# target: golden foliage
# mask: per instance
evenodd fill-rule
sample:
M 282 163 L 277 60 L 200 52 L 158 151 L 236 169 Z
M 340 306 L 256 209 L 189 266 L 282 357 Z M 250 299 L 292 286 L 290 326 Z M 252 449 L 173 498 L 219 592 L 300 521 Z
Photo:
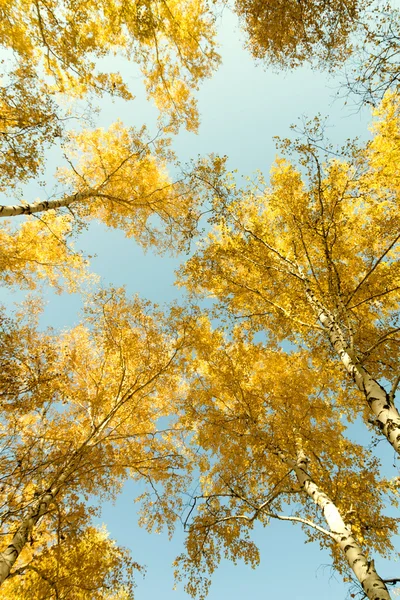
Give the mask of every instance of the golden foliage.
M 149 1 L 141 2 L 105 0 L 101 2 L 51 0 L 45 3 L 40 0 L 5 1 L 0 5 L 0 44 L 6 50 L 0 99 L 2 110 L 2 167 L 1 180 L 6 181 L 6 174 L 22 181 L 37 174 L 43 160 L 43 148 L 54 143 L 62 133 L 64 119 L 69 115 L 59 102 L 61 94 L 69 101 L 106 93 L 129 100 L 134 97 L 119 73 L 102 72 L 97 63 L 99 59 L 117 55 L 138 64 L 144 77 L 148 93 L 155 101 L 162 115 L 167 115 L 172 130 L 184 123 L 188 129 L 195 130 L 197 126 L 197 112 L 192 93 L 202 79 L 211 75 L 219 60 L 215 50 L 213 19 L 202 0 L 175 0 L 167 2 Z
M 383 515 L 386 499 L 397 502 L 398 484 L 379 476 L 379 462 L 364 448 L 347 439 L 345 420 L 359 415 L 361 401 L 352 394 L 338 357 L 361 389 L 360 372 L 379 386 L 392 413 L 398 371 L 399 267 L 399 104 L 395 94 L 388 94 L 376 114 L 373 141 L 362 148 L 350 143 L 339 157 L 319 153 L 316 141 L 321 123 L 309 124 L 306 141 L 282 142 L 283 151 L 300 153 L 298 166 L 281 157 L 276 160 L 268 187 L 262 179 L 240 191 L 218 156 L 173 183 L 166 168 L 174 159 L 166 133 L 175 133 L 181 124 L 195 132 L 199 122 L 192 91 L 218 65 L 213 17 L 203 0 L 107 0 L 83 2 L 79 0 L 3 0 L 0 4 L 0 43 L 7 51 L 0 97 L 2 133 L 0 151 L 0 192 L 5 192 L 41 173 L 45 149 L 61 139 L 68 166 L 58 168 L 57 177 L 67 192 L 59 199 L 2 208 L 3 214 L 36 214 L 16 228 L 6 222 L 0 233 L 0 280 L 32 289 L 42 280 L 58 290 L 76 291 L 87 278 L 85 259 L 71 245 L 72 235 L 90 219 L 98 219 L 148 247 L 183 249 L 197 228 L 205 189 L 209 189 L 215 230 L 182 270 L 182 279 L 193 296 L 203 293 L 215 297 L 214 315 L 236 323 L 227 336 L 213 330 L 205 316 L 173 307 L 168 315 L 140 299 L 128 300 L 122 290 L 102 290 L 87 300 L 83 322 L 66 332 L 38 331 L 39 307 L 30 300 L 13 319 L 0 314 L 0 467 L 0 519 L 3 537 L 0 578 L 6 598 L 88 598 L 128 600 L 133 594 L 133 563 L 128 554 L 92 524 L 88 498 L 115 498 L 127 478 L 149 484 L 142 496 L 141 523 L 149 529 L 168 526 L 170 534 L 186 500 L 183 494 L 194 480 L 199 487 L 187 517 L 188 535 L 185 555 L 176 561 L 188 575 L 188 593 L 205 595 L 211 575 L 222 557 L 258 565 L 260 551 L 250 538 L 254 523 L 287 518 L 301 523 L 309 538 L 331 549 L 335 567 L 345 575 L 349 570 L 320 514 L 293 473 L 299 450 L 309 457 L 313 480 L 348 520 L 357 542 L 385 557 L 393 550 L 388 531 L 396 532 L 397 520 Z M 365 4 L 354 1 L 256 3 L 237 0 L 236 9 L 245 22 L 253 55 L 290 68 L 315 56 L 334 66 L 350 52 L 349 37 Z M 144 127 L 138 131 L 117 121 L 109 128 L 67 132 L 63 122 L 83 99 L 93 109 L 93 99 L 107 92 L 130 101 L 133 97 L 120 73 L 101 72 L 101 60 L 114 55 L 138 64 L 160 113 L 160 132 L 152 141 Z M 394 381 L 390 394 L 375 379 Z M 293 344 L 288 354 L 279 347 L 284 341 Z
M 0 280 L 7 286 L 17 285 L 29 289 L 35 288 L 38 282 L 42 280 L 51 285 L 59 292 L 64 288 L 73 293 L 89 276 L 86 269 L 86 261 L 80 253 L 74 251 L 73 244 L 70 240 L 73 218 L 69 215 L 56 215 L 54 211 L 50 211 L 38 218 L 32 218 L 24 223 L 17 229 L 9 223 L 3 223 L 0 232 Z
M 210 294 L 217 299 L 215 311 L 243 322 L 250 332 L 265 331 L 269 338 L 281 342 L 285 340 L 305 349 L 324 366 L 337 364 L 343 374 L 342 386 L 347 389 L 351 365 L 346 371 L 343 367 L 348 359 L 368 370 L 375 380 L 384 378 L 395 385 L 399 367 L 399 245 L 400 217 L 398 207 L 397 161 L 398 143 L 397 137 L 398 119 L 397 98 L 388 96 L 378 113 L 373 142 L 363 147 L 350 145 L 343 150 L 343 156 L 332 157 L 333 148 L 324 156 L 318 149 L 319 122 L 308 130 L 308 138 L 291 143 L 284 140 L 283 149 L 289 153 L 298 152 L 300 164 L 298 168 L 284 158 L 278 158 L 271 171 L 271 179 L 269 187 L 262 180 L 245 190 L 238 190 L 230 178 L 223 175 L 212 183 L 215 229 L 203 246 L 182 270 L 181 279 L 193 293 Z M 355 397 L 344 402 L 347 410 L 360 410 L 360 400 Z M 322 325 L 321 314 L 328 315 L 333 329 Z M 202 176 L 208 178 L 208 168 L 204 165 Z M 338 387 L 338 403 L 343 401 Z M 339 346 L 332 346 L 335 335 Z M 365 403 L 366 419 L 370 411 Z
M 86 220 L 94 218 L 101 220 L 109 227 L 122 229 L 127 237 L 132 237 L 145 247 L 152 245 L 159 248 L 179 249 L 183 245 L 187 244 L 197 227 L 201 198 L 194 182 L 188 178 L 172 182 L 167 170 L 168 162 L 174 159 L 173 153 L 168 149 L 170 141 L 167 137 L 160 140 L 147 141 L 148 136 L 145 126 L 139 132 L 132 128 L 127 128 L 118 120 L 107 131 L 100 129 L 70 134 L 67 151 L 71 161 L 71 168 L 58 169 L 58 177 L 64 185 L 69 186 L 72 194 L 80 193 L 87 194 L 87 201 L 71 202 L 70 206 L 75 215 Z
M 0 566 L 2 580 L 36 531 L 52 529 L 52 523 L 59 513 L 76 509 L 79 515 L 87 510 L 81 500 L 93 495 L 99 498 L 114 498 L 127 478 L 147 481 L 153 488 L 157 484 L 161 499 L 163 486 L 167 499 L 181 480 L 174 471 L 184 465 L 184 458 L 174 444 L 169 432 L 160 427 L 160 420 L 168 414 L 174 397 L 179 388 L 179 365 L 185 342 L 185 328 L 171 330 L 161 312 L 138 300 L 127 301 L 122 291 L 102 291 L 88 303 L 85 321 L 62 336 L 36 332 L 34 323 L 24 323 L 20 315 L 14 322 L 3 318 L 1 387 L 2 393 L 1 456 L 0 519 L 2 526 L 4 551 L 10 550 L 12 557 L 10 564 L 3 559 Z M 19 570 L 25 559 L 22 554 L 14 569 Z M 62 546 L 68 554 L 68 543 L 74 544 L 72 539 Z
M 370 2 L 362 0 L 336 0 L 329 2 L 322 0 L 275 0 L 268 2 L 261 0 L 236 0 L 235 9 L 241 19 L 248 36 L 248 46 L 254 56 L 274 65 L 285 68 L 293 68 L 306 61 L 319 62 L 332 68 L 343 62 L 351 52 L 352 47 L 350 35 L 357 28 L 360 14 L 366 10 Z
M 94 600 L 109 600 L 113 599 L 132 600 L 134 584 L 133 576 L 135 569 L 140 571 L 140 567 L 134 563 L 125 549 L 117 546 L 114 541 L 109 539 L 107 532 L 104 528 L 97 529 L 92 526 L 84 526 L 85 517 L 73 520 L 74 514 L 61 515 L 68 521 L 62 522 L 57 514 L 59 521 L 55 532 L 47 530 L 43 527 L 38 530 L 23 554 L 21 565 L 5 583 L 1 593 L 4 600 L 17 598 L 21 600 L 30 599 L 39 600 L 63 598 L 73 598 L 77 600 L 85 600 L 89 597 Z
M 37 92 L 35 79 L 29 68 L 20 65 L 10 77 L 9 83 L 0 85 L 0 125 L 1 131 L 0 154 L 0 192 L 6 192 L 12 190 L 19 183 L 23 183 L 39 173 L 44 161 L 44 153 L 45 149 L 55 143 L 57 139 L 61 134 L 61 123 L 57 118 L 55 101 L 49 96 Z
M 190 190 L 184 181 L 172 182 L 166 169 L 173 156 L 168 150 L 169 139 L 159 139 L 168 132 L 176 132 L 183 123 L 191 131 L 197 130 L 198 116 L 193 94 L 201 80 L 211 75 L 220 60 L 215 50 L 214 19 L 203 0 L 137 1 L 104 0 L 100 2 L 73 0 L 22 0 L 13 3 L 6 0 L 0 4 L 0 44 L 4 50 L 3 75 L 0 84 L 1 131 L 0 148 L 0 192 L 21 197 L 20 186 L 43 171 L 47 150 L 58 143 L 68 153 L 63 164 L 58 177 L 67 187 L 58 199 L 26 201 L 0 208 L 1 216 L 12 216 L 57 210 L 57 216 L 50 214 L 36 222 L 28 222 L 17 231 L 4 226 L 1 235 L 0 271 L 5 282 L 33 287 L 40 278 L 61 290 L 66 282 L 70 291 L 74 291 L 74 279 L 83 280 L 85 262 L 80 254 L 75 253 L 70 242 L 71 227 L 75 232 L 83 226 L 82 219 L 99 218 L 109 226 L 120 228 L 145 246 L 150 244 L 177 249 L 188 243 L 197 225 L 199 200 L 195 189 Z M 67 130 L 71 117 L 81 119 L 80 125 L 92 123 L 87 115 L 96 111 L 95 98 L 107 93 L 131 101 L 133 96 L 120 74 L 101 70 L 107 59 L 113 56 L 137 64 L 143 76 L 148 94 L 158 106 L 160 115 L 159 132 L 152 141 L 144 126 L 140 131 L 125 127 L 118 121 L 106 132 L 100 129 L 79 129 L 79 133 Z
M 191 132 L 197 129 L 198 117 L 193 93 L 202 79 L 211 75 L 219 60 L 215 47 L 213 19 L 202 0 L 180 0 L 165 2 L 139 2 L 107 0 L 103 2 L 21 0 L 16 2 L 5 0 L 0 7 L 0 43 L 4 52 L 2 79 L 0 83 L 1 132 L 0 147 L 0 192 L 11 194 L 16 187 L 39 175 L 43 171 L 47 149 L 72 137 L 66 130 L 71 117 L 86 119 L 81 101 L 88 103 L 92 114 L 95 108 L 94 98 L 107 93 L 130 101 L 134 97 L 119 73 L 102 72 L 98 60 L 117 55 L 139 66 L 144 78 L 149 97 L 153 98 L 159 110 L 162 130 L 177 131 L 182 122 Z M 107 209 L 104 195 L 102 210 L 97 210 L 110 226 L 126 227 L 128 234 L 150 243 L 155 243 L 157 228 L 148 226 L 149 215 L 161 217 L 168 239 L 181 225 L 186 233 L 191 231 L 195 222 L 187 211 L 190 201 L 181 200 L 187 194 L 169 181 L 164 165 L 155 159 L 130 160 L 122 151 L 127 145 L 120 137 L 132 138 L 127 144 L 132 147 L 144 133 L 121 132 L 122 125 L 115 125 L 109 136 L 119 137 L 120 151 L 109 166 L 118 171 L 118 182 L 127 177 L 133 186 L 117 194 L 117 201 L 110 199 L 113 193 L 120 192 L 121 182 L 117 188 L 115 174 L 109 196 Z M 100 132 L 86 131 L 81 140 L 87 138 L 86 146 L 102 147 L 106 143 L 116 146 Z M 64 255 L 66 266 L 81 260 L 54 241 L 55 254 Z M 28 259 L 31 266 L 45 263 L 33 255 Z M 129 215 L 134 197 L 136 201 L 135 220 Z M 48 255 L 46 259 L 48 275 L 54 259 Z M 58 276 L 54 274 L 49 277 L 54 284 Z M 20 257 L 16 256 L 14 263 L 22 264 Z M 146 144 L 140 140 L 141 153 Z M 120 158 L 125 168 L 117 164 Z M 4 246 L 7 255 L 11 248 Z
M 246 332 L 237 326 L 230 343 L 203 320 L 196 333 L 195 353 L 186 373 L 190 383 L 186 396 L 182 402 L 179 426 L 191 431 L 192 460 L 195 464 L 192 501 L 188 509 L 185 523 L 187 532 L 186 552 L 176 560 L 178 579 L 187 578 L 186 591 L 193 596 L 204 598 L 207 593 L 211 575 L 223 557 L 236 562 L 240 559 L 254 567 L 259 563 L 259 550 L 251 538 L 252 530 L 257 522 L 266 527 L 272 519 L 299 522 L 310 541 L 316 540 L 331 551 L 334 567 L 345 576 L 349 575 L 349 567 L 334 535 L 330 535 L 323 516 L 299 484 L 293 469 L 299 442 L 305 455 L 310 457 L 309 466 L 315 483 L 340 511 L 360 545 L 387 558 L 394 549 L 387 533 L 397 531 L 397 519 L 385 516 L 386 506 L 382 499 L 387 493 L 397 507 L 398 486 L 380 476 L 379 462 L 363 447 L 346 438 L 342 412 L 335 403 L 335 383 L 329 371 L 317 364 L 312 365 L 307 351 L 286 353 L 263 344 L 248 343 Z

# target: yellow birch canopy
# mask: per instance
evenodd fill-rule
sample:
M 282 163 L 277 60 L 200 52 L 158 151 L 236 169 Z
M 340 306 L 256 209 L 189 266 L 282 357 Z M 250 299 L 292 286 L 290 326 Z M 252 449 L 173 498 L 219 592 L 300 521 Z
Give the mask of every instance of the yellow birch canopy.
M 343 62 L 351 54 L 352 42 L 350 36 L 357 28 L 371 2 L 363 0 L 336 0 L 329 2 L 318 0 L 274 0 L 267 2 L 260 0 L 236 0 L 235 8 L 249 37 L 247 44 L 254 57 L 265 60 L 267 64 L 277 65 L 282 68 L 292 68 L 308 61 L 332 68 Z
M 201 80 L 210 75 L 220 59 L 215 51 L 213 17 L 202 0 L 153 1 L 107 0 L 101 2 L 73 0 L 2 0 L 0 7 L 0 44 L 4 50 L 3 70 L 0 95 L 2 133 L 0 151 L 0 181 L 9 185 L 14 180 L 25 181 L 38 173 L 43 162 L 43 151 L 62 135 L 68 111 L 60 102 L 63 97 L 70 103 L 73 99 L 92 98 L 108 93 L 129 100 L 133 98 L 134 90 L 130 90 L 119 72 L 103 71 L 98 60 L 118 55 L 137 65 L 142 73 L 149 97 L 153 98 L 161 114 L 168 117 L 169 125 L 175 130 L 182 122 L 189 130 L 197 130 L 198 120 L 193 93 Z
M 387 507 L 383 499 L 387 493 L 396 507 L 398 500 L 398 482 L 381 477 L 379 461 L 361 445 L 354 443 L 346 437 L 346 426 L 341 409 L 335 403 L 335 375 L 315 360 L 305 351 L 287 353 L 263 343 L 248 343 L 246 331 L 237 326 L 229 342 L 221 332 L 213 331 L 206 319 L 201 318 L 193 335 L 194 349 L 191 363 L 187 365 L 188 390 L 181 404 L 181 414 L 178 426 L 192 432 L 188 441 L 192 448 L 192 461 L 196 465 L 191 491 L 185 489 L 188 505 L 183 517 L 187 534 L 186 552 L 176 560 L 178 578 L 186 580 L 186 591 L 194 597 L 204 598 L 209 588 L 210 577 L 222 559 L 227 558 L 236 563 L 240 559 L 254 567 L 258 565 L 260 559 L 258 546 L 252 539 L 252 531 L 257 522 L 267 528 L 264 534 L 268 546 L 268 524 L 273 520 L 291 521 L 304 529 L 309 541 L 316 541 L 331 551 L 334 566 L 345 578 L 349 576 L 349 567 L 334 535 L 330 533 L 323 515 L 298 482 L 293 468 L 300 447 L 306 457 L 313 482 L 341 513 L 358 544 L 368 552 L 388 557 L 394 550 L 389 534 L 397 531 L 397 519 L 385 515 Z
M 163 314 L 148 303 L 126 299 L 122 290 L 104 290 L 88 302 L 85 319 L 73 329 L 60 335 L 37 331 L 34 306 L 28 320 L 20 314 L 13 320 L 2 315 L 0 361 L 2 419 L 0 426 L 1 455 L 0 516 L 3 549 L 0 564 L 2 582 L 10 572 L 23 579 L 10 579 L 9 590 L 23 594 L 40 588 L 40 572 L 44 572 L 50 588 L 52 579 L 61 590 L 73 586 L 78 576 L 82 584 L 99 568 L 96 585 L 101 592 L 104 578 L 114 578 L 113 588 L 121 578 L 121 565 L 129 566 L 128 555 L 91 528 L 85 534 L 80 531 L 82 517 L 87 514 L 86 524 L 90 525 L 93 502 L 114 498 L 128 478 L 149 483 L 150 490 L 157 486 L 160 511 L 165 503 L 165 512 L 172 526 L 174 498 L 181 503 L 174 489 L 182 485 L 185 460 L 167 427 L 161 426 L 180 387 L 180 364 L 186 343 L 185 323 L 172 330 Z M 88 570 L 85 576 L 73 575 L 82 559 Z M 103 564 L 93 548 L 105 545 Z M 6 562 L 4 551 L 12 557 L 10 564 Z
M 269 186 L 262 180 L 240 191 L 231 178 L 222 172 L 218 177 L 210 166 L 202 165 L 202 176 L 210 181 L 212 199 L 215 209 L 214 219 L 215 229 L 197 252 L 181 270 L 181 280 L 191 292 L 209 295 L 216 299 L 215 311 L 236 323 L 243 322 L 250 332 L 264 331 L 267 337 L 280 343 L 285 340 L 308 350 L 311 356 L 327 366 L 332 360 L 343 374 L 343 387 L 352 386 L 340 361 L 338 346 L 333 347 L 331 332 L 321 323 L 321 315 L 327 315 L 336 328 L 336 341 L 356 365 L 362 365 L 374 379 L 385 379 L 394 385 L 394 394 L 399 370 L 400 227 L 398 169 L 399 104 L 396 96 L 388 95 L 377 112 L 373 127 L 373 140 L 362 147 L 351 143 L 334 157 L 332 147 L 324 154 L 313 141 L 320 135 L 320 124 L 311 124 L 306 138 L 295 142 L 283 141 L 283 147 L 290 159 L 278 157 L 272 168 Z M 345 405 L 360 408 L 360 399 L 355 395 Z M 296 152 L 299 160 L 296 166 L 292 161 Z M 339 388 L 337 400 L 342 402 Z

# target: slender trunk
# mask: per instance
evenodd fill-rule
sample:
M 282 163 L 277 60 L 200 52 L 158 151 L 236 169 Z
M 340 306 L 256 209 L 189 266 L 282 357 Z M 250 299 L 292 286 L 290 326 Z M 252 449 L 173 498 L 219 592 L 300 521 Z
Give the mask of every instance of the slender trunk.
M 48 510 L 62 486 L 68 478 L 70 471 L 67 471 L 58 479 L 57 483 L 44 493 L 35 503 L 28 513 L 28 514 L 16 531 L 10 543 L 4 552 L 0 553 L 0 587 L 9 575 L 12 568 L 29 538 L 30 533 L 41 518 Z
M 49 200 L 13 205 L 0 205 L 0 217 L 6 217 L 15 216 L 23 214 L 27 214 L 27 215 L 67 206 L 96 196 L 96 193 L 93 189 L 85 192 L 78 192 L 60 199 Z
M 346 525 L 336 506 L 328 496 L 322 491 L 317 486 L 306 471 L 307 465 L 307 460 L 303 452 L 300 451 L 296 462 L 284 458 L 285 462 L 291 465 L 295 472 L 300 485 L 322 511 L 330 530 L 346 557 L 348 563 L 362 587 L 367 597 L 371 600 L 390 600 L 390 595 L 385 584 L 376 571 L 373 560 L 369 561 L 363 553 L 359 544 L 352 535 L 350 527 Z
M 316 311 L 320 322 L 327 332 L 332 345 L 340 358 L 343 365 L 359 389 L 364 395 L 367 402 L 376 419 L 378 425 L 385 436 L 396 452 L 400 455 L 400 414 L 390 399 L 388 394 L 384 388 L 375 380 L 370 375 L 363 366 L 352 359 L 351 353 L 343 339 L 340 329 L 335 320 L 316 298 L 311 290 L 307 287 L 306 291 L 307 297 L 310 303 Z

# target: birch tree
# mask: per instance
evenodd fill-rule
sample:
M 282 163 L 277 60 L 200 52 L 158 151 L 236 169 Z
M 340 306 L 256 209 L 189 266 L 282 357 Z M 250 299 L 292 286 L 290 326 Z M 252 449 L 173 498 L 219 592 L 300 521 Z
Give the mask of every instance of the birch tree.
M 238 190 L 231 178 L 223 176 L 223 161 L 219 165 L 219 171 L 203 164 L 199 169 L 199 177 L 208 181 L 214 201 L 216 230 L 208 238 L 203 247 L 182 270 L 182 280 L 193 293 L 210 294 L 216 298 L 216 310 L 225 317 L 244 322 L 251 332 L 264 331 L 268 338 L 280 343 L 285 340 L 308 351 L 325 369 L 340 368 L 343 379 L 337 387 L 336 401 L 349 415 L 362 414 L 368 426 L 384 435 L 396 453 L 400 453 L 400 416 L 395 404 L 395 394 L 399 381 L 399 256 L 398 163 L 399 106 L 397 96 L 388 96 L 377 113 L 372 142 L 360 147 L 350 143 L 340 155 L 332 155 L 333 149 L 328 149 L 325 158 L 320 148 L 320 123 L 310 125 L 307 138 L 293 143 L 283 142 L 283 149 L 291 154 L 299 152 L 299 169 L 284 158 L 278 158 L 271 171 L 270 186 L 266 185 L 262 178 L 246 190 Z M 351 387 L 353 395 L 346 393 Z
M 0 519 L 2 524 L 2 550 L 0 556 L 0 584 L 20 571 L 31 576 L 32 569 L 25 569 L 31 537 L 43 528 L 54 536 L 60 528 L 53 530 L 60 512 L 66 515 L 64 521 L 68 524 L 70 510 L 83 511 L 82 498 L 97 497 L 102 499 L 115 497 L 126 479 L 141 480 L 158 489 L 160 504 L 164 493 L 167 498 L 174 495 L 175 486 L 180 484 L 180 475 L 174 472 L 183 466 L 184 458 L 172 442 L 170 432 L 160 429 L 159 420 L 168 413 L 179 384 L 178 369 L 185 342 L 185 325 L 172 331 L 161 313 L 139 300 L 127 301 L 121 291 L 103 291 L 87 307 L 86 320 L 74 329 L 59 336 L 35 332 L 33 326 L 5 323 L 2 353 L 2 390 Z M 50 551 L 48 577 L 53 580 L 56 549 Z M 75 531 L 76 549 L 84 550 L 86 542 Z M 41 556 L 31 564 L 41 570 Z M 69 526 L 65 524 L 63 536 L 69 540 Z M 166 509 L 171 519 L 173 512 L 170 503 Z M 116 551 L 114 560 L 120 560 Z
M 126 127 L 120 122 L 116 122 L 106 131 L 99 129 L 77 133 L 71 132 L 65 149 L 69 164 L 59 169 L 57 175 L 59 181 L 67 192 L 61 198 L 30 202 L 25 201 L 21 204 L 0 207 L 0 216 L 5 217 L 43 213 L 67 207 L 69 216 L 73 215 L 78 222 L 96 219 L 103 221 L 107 226 L 122 229 L 128 237 L 133 237 L 145 246 L 158 243 L 162 246 L 163 241 L 174 239 L 175 245 L 193 235 L 199 215 L 200 199 L 196 189 L 196 182 L 189 175 L 175 182 L 168 176 L 168 163 L 174 161 L 174 155 L 168 148 L 170 140 L 165 138 L 151 140 L 145 126 L 140 131 Z M 150 217 L 157 217 L 164 227 L 151 225 Z
M 81 505 L 77 511 L 69 509 L 68 514 L 63 514 L 60 506 L 50 515 L 54 525 L 54 531 L 42 524 L 30 539 L 29 543 L 22 553 L 24 560 L 2 586 L 2 597 L 6 599 L 18 598 L 22 600 L 30 598 L 37 600 L 69 598 L 84 599 L 89 597 L 95 600 L 131 600 L 134 596 L 134 573 L 140 573 L 141 569 L 131 558 L 127 550 L 119 547 L 109 537 L 104 527 L 96 528 L 86 523 L 90 518 Z
M 187 579 L 186 590 L 193 596 L 204 598 L 210 585 L 210 577 L 223 556 L 235 562 L 240 559 L 254 567 L 259 563 L 259 550 L 250 537 L 256 522 L 267 528 L 271 520 L 291 522 L 302 527 L 308 539 L 330 550 L 334 567 L 348 580 L 354 579 L 370 600 L 390 599 L 387 586 L 376 570 L 370 553 L 389 556 L 393 549 L 390 537 L 397 529 L 398 519 L 386 515 L 384 497 L 387 493 L 397 507 L 398 482 L 380 477 L 378 462 L 366 449 L 348 440 L 342 412 L 335 403 L 332 382 L 334 372 L 323 369 L 313 357 L 314 369 L 310 369 L 310 357 L 306 351 L 288 353 L 267 344 L 249 343 L 247 332 L 240 327 L 235 328 L 232 342 L 227 342 L 221 332 L 213 331 L 204 319 L 199 328 L 194 359 L 188 366 L 189 387 L 181 408 L 180 425 L 192 432 L 190 440 L 197 469 L 193 485 L 194 493 L 184 521 L 187 530 L 186 553 L 177 559 L 178 577 Z M 274 550 L 282 553 L 281 560 L 287 561 L 288 572 L 295 557 L 281 547 Z
M 88 2 L 55 0 L 4 2 L 0 9 L 0 43 L 3 59 L 3 75 L 0 84 L 0 168 L 1 216 L 36 215 L 36 220 L 28 219 L 17 233 L 17 224 L 2 225 L 0 267 L 4 281 L 33 287 L 40 278 L 60 288 L 63 277 L 73 290 L 75 280 L 83 277 L 85 261 L 72 249 L 71 236 L 93 218 L 101 220 L 111 227 L 118 227 L 144 245 L 152 244 L 177 249 L 192 238 L 199 216 L 198 198 L 195 187 L 182 179 L 173 182 L 167 171 L 175 159 L 169 148 L 171 134 L 177 132 L 182 124 L 190 131 L 197 131 L 198 116 L 194 94 L 200 82 L 210 76 L 219 63 L 215 40 L 214 17 L 202 1 L 144 2 Z M 106 131 L 95 127 L 99 101 L 105 94 L 132 103 L 135 95 L 119 72 L 110 72 L 106 59 L 118 56 L 118 62 L 141 73 L 149 99 L 156 104 L 159 116 L 156 134 L 150 134 L 145 127 L 135 129 L 116 122 Z M 51 181 L 47 173 L 46 199 L 27 196 L 24 184 L 39 177 L 43 173 L 51 148 L 61 149 L 65 155 Z

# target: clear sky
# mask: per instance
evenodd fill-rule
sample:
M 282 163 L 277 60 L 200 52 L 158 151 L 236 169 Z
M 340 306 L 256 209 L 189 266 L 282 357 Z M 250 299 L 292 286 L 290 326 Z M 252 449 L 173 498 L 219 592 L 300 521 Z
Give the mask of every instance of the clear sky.
M 229 155 L 229 166 L 246 176 L 259 169 L 267 174 L 276 154 L 273 136 L 290 136 L 290 124 L 305 116 L 311 117 L 319 113 L 330 116 L 328 134 L 333 142 L 342 143 L 348 137 L 368 138 L 369 110 L 359 111 L 355 106 L 344 106 L 341 100 L 333 101 L 340 82 L 305 67 L 294 72 L 274 73 L 257 65 L 243 47 L 245 38 L 239 31 L 236 18 L 225 9 L 220 29 L 220 39 L 223 64 L 213 78 L 203 84 L 198 95 L 201 123 L 198 135 L 182 132 L 175 141 L 174 148 L 182 162 L 210 152 Z M 329 553 L 321 552 L 317 544 L 305 544 L 301 529 L 291 524 L 278 522 L 265 529 L 255 527 L 254 538 L 261 548 L 261 565 L 254 571 L 240 563 L 236 566 L 224 561 L 215 575 L 208 599 L 280 598 L 284 600 L 344 600 L 350 588 L 331 570 Z M 98 255 L 92 260 L 92 269 L 102 277 L 103 284 L 126 285 L 128 293 L 135 293 L 161 304 L 180 297 L 180 291 L 173 287 L 174 271 L 182 259 L 145 254 L 130 240 L 125 239 L 120 232 L 107 230 L 103 225 L 93 224 L 80 236 L 79 245 L 86 253 Z M 183 549 L 183 533 L 180 529 L 171 543 L 165 534 L 150 535 L 138 528 L 136 506 L 131 499 L 141 490 L 129 483 L 115 505 L 105 504 L 100 522 L 105 522 L 112 538 L 131 549 L 133 559 L 148 566 L 145 580 L 138 576 L 136 600 L 181 600 L 188 598 L 180 585 L 174 592 L 171 562 Z M 124 75 L 130 81 L 137 100 L 129 105 L 109 100 L 103 103 L 99 124 L 106 127 L 118 116 L 128 125 L 145 123 L 155 130 L 155 110 L 145 98 L 138 74 L 125 70 Z M 79 297 L 58 297 L 49 291 L 43 323 L 62 328 L 78 321 Z M 377 560 L 379 573 L 384 577 L 400 576 L 399 567 Z M 28 190 L 34 197 L 37 193 L 33 186 Z M 55 166 L 56 154 L 50 166 Z

